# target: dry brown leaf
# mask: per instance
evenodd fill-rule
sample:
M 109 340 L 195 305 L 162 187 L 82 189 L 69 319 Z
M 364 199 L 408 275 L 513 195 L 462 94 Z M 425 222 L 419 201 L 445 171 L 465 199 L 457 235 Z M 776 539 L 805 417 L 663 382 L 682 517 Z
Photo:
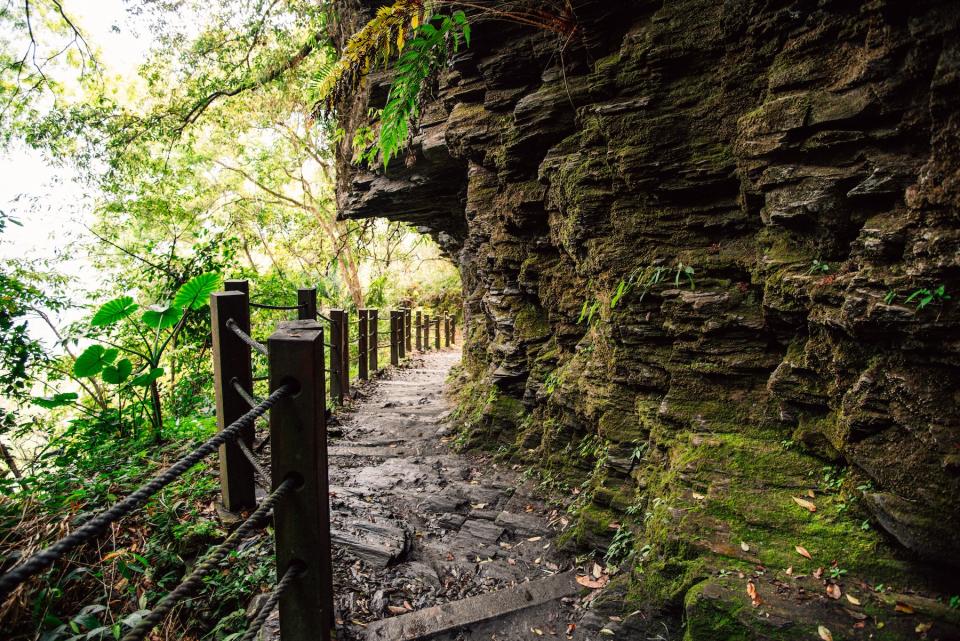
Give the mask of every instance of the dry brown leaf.
M 914 609 L 910 605 L 903 603 L 897 602 L 895 606 L 895 611 L 907 614 L 914 614 Z
M 402 606 L 408 611 L 412 611 L 413 609 L 412 605 L 408 602 L 409 601 L 404 600 Z
M 570 623 L 567 625 L 566 634 L 568 639 L 572 639 L 573 634 L 576 628 L 576 624 L 574 623 Z
M 750 550 L 750 546 L 746 543 L 747 542 L 741 541 L 740 545 L 741 549 L 745 552 L 749 552 Z
M 916 626 L 915 630 L 918 634 L 922 634 L 928 632 L 932 627 L 932 623 L 921 623 Z
M 599 578 L 602 576 L 603 572 L 602 568 L 596 563 L 594 563 L 592 570 L 592 574 L 594 578 Z
M 618 530 L 621 528 L 621 524 L 618 522 L 612 522 L 608 525 L 608 529 Z
M 516 560 L 512 558 L 508 558 L 507 560 L 507 564 L 513 566 L 517 565 L 516 564 Z
M 593 579 L 588 576 L 576 576 L 576 582 L 582 586 L 592 589 L 598 589 L 604 587 L 609 580 L 608 577 L 604 576 L 597 579 Z
M 797 497 L 792 497 L 795 503 L 811 512 L 811 513 L 816 512 L 817 508 L 815 504 L 805 499 Z
M 834 599 L 839 599 L 842 595 L 841 589 L 838 585 L 834 584 L 829 584 L 826 589 L 827 595 Z
M 847 600 L 852 604 L 857 606 L 861 605 L 861 601 L 855 597 L 854 597 L 848 593 L 845 595 Z
M 542 537 L 538 536 L 534 536 L 536 537 L 531 537 L 526 540 L 529 542 L 536 542 L 542 540 Z
M 810 553 L 802 546 L 797 545 L 799 546 L 795 546 L 795 549 L 797 553 L 806 558 L 812 560 L 812 557 Z
M 823 575 L 824 570 L 823 567 L 819 567 L 815 569 L 813 573 L 813 577 L 817 579 L 821 579 Z
M 818 628 L 818 633 L 822 641 L 833 641 L 832 634 L 829 629 L 821 625 Z
M 543 636 L 543 632 L 541 629 L 537 628 L 531 628 L 531 631 L 535 633 L 538 636 Z
M 747 584 L 747 593 L 750 598 L 753 607 L 757 607 L 763 603 L 757 592 L 755 584 L 751 580 Z
M 403 614 L 406 612 L 405 608 L 400 606 L 388 605 L 387 608 L 390 613 L 395 615 L 399 614 Z
M 793 568 L 794 567 L 790 566 L 785 571 L 788 576 L 792 576 L 793 574 Z

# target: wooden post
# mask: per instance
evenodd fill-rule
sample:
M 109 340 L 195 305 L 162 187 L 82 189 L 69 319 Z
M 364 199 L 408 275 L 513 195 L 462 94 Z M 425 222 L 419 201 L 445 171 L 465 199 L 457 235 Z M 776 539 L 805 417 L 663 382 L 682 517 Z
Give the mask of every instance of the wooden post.
M 409 307 L 404 309 L 405 348 L 406 353 L 412 353 L 412 311 Z
M 380 342 L 379 329 L 379 320 L 378 318 L 379 310 L 372 308 L 369 312 L 369 336 L 368 340 L 369 354 L 369 370 L 371 374 L 377 372 L 378 368 L 378 359 Z
M 300 288 L 298 291 L 298 319 L 303 320 L 313 320 L 317 319 L 317 292 L 316 288 Z
M 451 317 L 451 342 L 456 345 L 456 317 L 455 315 Z
M 398 349 L 398 359 L 403 360 L 406 356 L 406 315 L 403 309 L 397 311 L 398 333 L 397 339 Z
M 399 365 L 399 356 L 398 333 L 399 323 L 396 310 L 390 310 L 390 326 L 389 330 L 390 340 L 390 364 L 395 366 Z
M 422 338 L 423 324 L 422 311 L 417 310 L 416 315 L 416 348 L 418 352 L 423 351 L 423 342 Z
M 362 380 L 369 380 L 369 361 L 370 357 L 368 353 L 369 329 L 369 309 L 360 309 L 358 313 L 358 377 Z
M 424 342 L 424 351 L 428 351 L 430 348 L 430 314 L 424 314 L 423 338 Z
M 343 396 L 350 397 L 350 344 L 349 321 L 349 312 L 344 309 L 341 319 L 341 354 L 342 362 L 340 371 L 341 373 L 341 388 Z
M 210 298 L 216 413 L 218 430 L 222 430 L 251 409 L 232 384 L 234 378 L 246 391 L 252 391 L 253 386 L 250 348 L 226 324 L 231 318 L 240 329 L 249 334 L 250 330 L 249 302 L 247 293 L 240 289 L 239 281 L 230 281 L 230 285 L 237 288 L 231 291 L 213 293 Z M 220 445 L 219 452 L 220 480 L 223 505 L 229 512 L 238 512 L 256 507 L 254 470 L 235 441 Z M 240 432 L 239 438 L 252 448 L 254 437 L 254 425 L 250 426 Z
M 436 328 L 435 329 L 435 348 L 439 350 L 441 347 L 440 324 L 440 319 L 439 317 L 435 319 Z
M 449 314 L 444 314 L 444 347 L 450 347 L 450 319 Z
M 342 385 L 342 347 L 343 343 L 342 334 L 343 325 L 342 318 L 344 313 L 342 309 L 330 309 L 329 313 L 330 323 L 330 351 L 329 366 L 330 393 L 332 400 L 336 403 L 342 405 L 344 397 L 344 391 Z
M 280 399 L 270 412 L 271 465 L 274 488 L 292 476 L 300 485 L 282 497 L 274 508 L 275 547 L 278 577 L 282 577 L 292 564 L 302 565 L 303 571 L 283 593 L 279 601 L 280 637 L 282 641 L 329 641 L 335 624 L 333 598 L 324 370 L 324 331 L 315 320 L 282 321 L 269 339 L 270 391 L 292 381 L 299 388 L 296 394 Z

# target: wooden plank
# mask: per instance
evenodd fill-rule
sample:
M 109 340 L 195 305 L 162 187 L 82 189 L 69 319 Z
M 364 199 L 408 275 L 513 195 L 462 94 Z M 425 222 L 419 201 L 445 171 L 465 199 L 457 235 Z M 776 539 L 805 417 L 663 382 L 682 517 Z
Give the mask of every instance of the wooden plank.
M 302 288 L 298 290 L 298 319 L 303 320 L 315 320 L 317 317 L 317 292 L 316 288 Z
M 575 580 L 576 570 L 524 583 L 495 592 L 444 604 L 374 622 L 367 627 L 367 641 L 413 641 L 456 630 L 527 609 L 577 593 L 580 589 Z
M 369 336 L 368 340 L 369 356 L 369 371 L 374 374 L 378 369 L 378 360 L 380 340 L 379 331 L 379 310 L 371 308 L 369 316 Z
M 368 352 L 369 330 L 369 309 L 360 309 L 358 313 L 358 377 L 362 380 L 369 380 L 369 356 Z
M 344 313 L 343 309 L 329 309 L 330 327 L 329 339 L 330 349 L 329 368 L 330 394 L 333 401 L 342 406 L 345 392 L 342 385 L 342 370 L 343 358 L 342 354 L 343 340 L 342 332 L 343 326 L 342 318 Z

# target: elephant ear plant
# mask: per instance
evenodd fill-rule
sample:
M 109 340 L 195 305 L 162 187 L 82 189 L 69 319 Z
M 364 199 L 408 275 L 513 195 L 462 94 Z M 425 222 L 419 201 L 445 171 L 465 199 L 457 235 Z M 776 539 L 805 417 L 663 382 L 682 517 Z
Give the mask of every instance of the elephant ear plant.
M 215 273 L 204 273 L 191 279 L 181 286 L 171 301 L 153 304 L 139 314 L 140 307 L 131 296 L 121 296 L 103 304 L 90 321 L 90 326 L 101 333 L 98 342 L 89 346 L 75 361 L 73 371 L 77 379 L 98 378 L 115 388 L 121 411 L 123 397 L 134 397 L 148 409 L 149 420 L 155 440 L 160 441 L 163 435 L 163 424 L 159 380 L 166 373 L 162 364 L 164 353 L 183 329 L 191 312 L 202 309 L 207 303 L 210 294 L 220 288 L 221 276 Z

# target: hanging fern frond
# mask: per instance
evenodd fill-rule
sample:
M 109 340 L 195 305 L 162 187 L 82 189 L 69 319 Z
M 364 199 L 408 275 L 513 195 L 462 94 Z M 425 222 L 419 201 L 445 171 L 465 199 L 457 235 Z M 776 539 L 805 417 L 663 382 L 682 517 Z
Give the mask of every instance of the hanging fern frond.
M 315 99 L 329 107 L 338 102 L 349 92 L 357 89 L 363 79 L 379 61 L 386 67 L 392 54 L 403 49 L 408 30 L 417 27 L 424 8 L 424 0 L 397 0 L 394 4 L 380 8 L 373 19 L 369 22 L 347 42 L 338 60 L 330 67 L 321 71 L 314 86 Z

